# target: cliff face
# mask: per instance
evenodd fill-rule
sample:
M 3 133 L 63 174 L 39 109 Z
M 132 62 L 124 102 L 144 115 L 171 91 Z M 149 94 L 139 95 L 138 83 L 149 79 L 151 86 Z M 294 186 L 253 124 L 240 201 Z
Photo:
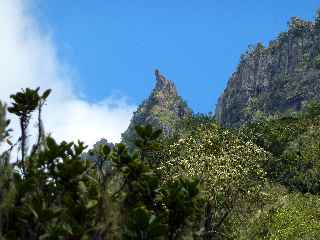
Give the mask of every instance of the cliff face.
M 171 135 L 173 131 L 175 125 L 179 120 L 192 114 L 192 112 L 185 102 L 178 94 L 175 86 L 173 82 L 169 80 L 167 80 L 164 76 L 160 74 L 159 70 L 155 70 L 156 85 L 151 94 L 138 108 L 134 114 L 130 124 L 127 130 L 122 136 L 123 142 L 130 144 L 130 140 L 134 139 L 135 135 L 134 127 L 139 124 L 150 124 L 155 127 L 163 129 L 163 134 L 167 136 Z
M 249 122 L 253 121 L 262 116 L 266 116 L 291 111 L 299 111 L 306 102 L 312 99 L 320 100 L 320 17 L 318 16 L 315 22 L 309 22 L 301 20 L 297 18 L 292 18 L 290 22 L 288 31 L 280 34 L 276 40 L 270 42 L 267 48 L 260 44 L 250 48 L 241 58 L 240 64 L 229 80 L 226 89 L 218 101 L 216 109 L 216 118 L 221 125 L 227 127 L 237 127 Z

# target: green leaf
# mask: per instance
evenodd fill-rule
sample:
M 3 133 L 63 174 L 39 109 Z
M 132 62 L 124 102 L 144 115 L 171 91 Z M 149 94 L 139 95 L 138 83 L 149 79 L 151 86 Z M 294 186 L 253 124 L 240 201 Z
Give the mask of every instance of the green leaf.
M 138 139 L 134 141 L 135 146 L 139 147 L 140 148 L 144 147 L 142 146 L 144 145 L 142 140 Z
M 41 98 L 44 100 L 48 99 L 47 98 L 50 94 L 52 90 L 50 89 L 48 89 L 43 93 Z
M 86 208 L 88 209 L 95 208 L 93 207 L 97 206 L 98 202 L 97 200 L 88 200 L 90 201 L 86 204 Z
M 111 150 L 109 146 L 108 145 L 104 145 L 102 151 L 103 149 L 103 153 L 105 156 L 106 157 L 110 154 Z
M 34 209 L 32 206 L 28 205 L 28 208 L 36 219 L 39 219 L 39 215 L 38 214 Z
M 150 219 L 149 220 L 149 224 L 151 224 L 156 220 L 156 216 L 155 215 L 151 215 Z
M 153 125 L 148 124 L 145 128 L 145 136 L 147 137 L 151 137 L 152 135 L 152 129 L 153 131 L 152 126 Z
M 137 125 L 136 127 L 135 125 L 135 130 L 139 137 L 140 136 L 142 138 L 144 138 L 146 134 L 145 133 L 145 128 L 143 126 L 139 125 Z
M 87 192 L 87 188 L 84 182 L 83 181 L 79 181 L 78 186 L 79 186 L 79 190 L 83 193 L 86 193 Z
M 11 146 L 14 144 L 8 139 L 6 139 L 6 142 Z
M 50 137 L 47 137 L 46 141 L 49 149 L 56 149 L 57 147 L 57 145 L 54 139 Z
M 162 133 L 162 129 L 160 129 L 156 130 L 156 131 L 152 133 L 152 135 L 150 139 L 153 140 L 157 139 Z

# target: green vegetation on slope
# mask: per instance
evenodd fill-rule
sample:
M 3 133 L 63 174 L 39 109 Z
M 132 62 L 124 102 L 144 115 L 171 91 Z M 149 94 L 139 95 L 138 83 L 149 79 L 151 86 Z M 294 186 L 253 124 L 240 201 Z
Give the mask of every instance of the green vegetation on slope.
M 242 136 L 246 139 L 250 139 L 268 152 L 272 153 L 273 157 L 264 166 L 270 178 L 281 183 L 286 185 L 289 189 L 304 192 L 319 194 L 320 190 L 319 180 L 320 174 L 320 136 L 319 127 L 320 125 L 319 104 L 312 102 L 306 106 L 305 112 L 296 117 L 286 117 L 275 120 L 268 120 L 252 124 L 240 130 Z
M 274 240 L 279 239 L 283 240 L 302 239 L 314 240 L 319 239 L 320 231 L 320 197 L 315 195 L 296 193 L 294 192 L 290 193 L 278 187 L 274 187 L 268 190 L 269 203 L 266 203 L 262 209 L 258 209 L 253 215 L 253 216 L 245 221 L 236 233 L 235 239 L 241 239 L 245 240 L 250 239 L 255 239 L 259 240 L 266 239 Z
M 21 137 L 15 145 L 4 140 L 8 137 L 8 122 L 5 117 L 5 108 L 1 105 L 0 118 L 1 143 L 9 144 L 9 150 L 0 156 L 0 239 L 132 239 L 157 239 L 162 240 L 189 239 L 317 239 L 320 230 L 319 205 L 319 160 L 320 148 L 319 121 L 320 105 L 312 101 L 303 113 L 290 117 L 262 120 L 238 130 L 222 129 L 213 118 L 205 115 L 197 115 L 183 118 L 176 123 L 177 128 L 171 136 L 159 138 L 162 132 L 149 125 L 136 125 L 135 130 L 134 148 L 130 152 L 125 144 L 112 145 L 103 141 L 88 153 L 84 154 L 86 148 L 82 142 L 74 143 L 58 143 L 43 132 L 41 110 L 50 92 L 39 93 L 39 89 L 26 89 L 12 96 L 12 103 L 8 110 L 17 116 L 21 124 Z M 35 113 L 38 118 L 37 138 L 29 150 L 26 144 L 29 134 L 29 119 Z M 20 151 L 17 163 L 13 164 L 9 163 L 9 155 L 15 149 Z
M 28 138 L 29 120 L 34 112 L 38 111 L 38 136 L 43 136 L 41 109 L 50 93 L 50 89 L 39 96 L 39 89 L 26 89 L 11 96 L 13 103 L 8 110 L 19 118 L 21 129 L 21 136 L 17 143 L 20 147 L 21 156 L 13 166 L 1 156 L 0 167 L 0 239 L 130 239 L 178 239 L 196 214 L 198 210 L 199 195 L 198 180 L 193 178 L 181 178 L 162 184 L 151 163 L 148 163 L 149 153 L 157 150 L 159 146 L 156 141 L 162 130 L 155 130 L 150 126 L 137 126 L 136 152 L 130 155 L 125 145 L 119 143 L 111 150 L 108 145 L 100 145 L 94 154 L 98 156 L 95 161 L 83 159 L 82 153 L 86 148 L 82 142 L 74 143 L 63 142 L 58 144 L 52 137 L 39 137 L 29 152 L 26 143 Z M 3 113 L 1 122 L 5 122 Z M 107 163 L 112 162 L 112 169 Z M 10 154 L 11 148 L 6 154 Z

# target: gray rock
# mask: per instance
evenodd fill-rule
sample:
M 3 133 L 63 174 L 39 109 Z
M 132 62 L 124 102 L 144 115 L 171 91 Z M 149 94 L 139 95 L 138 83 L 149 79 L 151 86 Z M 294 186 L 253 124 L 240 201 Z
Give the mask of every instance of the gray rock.
M 137 110 L 134 114 L 130 124 L 128 128 L 122 136 L 122 141 L 128 145 L 132 147 L 132 140 L 136 138 L 134 127 L 140 124 L 150 124 L 157 128 L 162 128 L 164 136 L 169 136 L 173 133 L 175 125 L 179 120 L 192 114 L 192 110 L 188 107 L 184 100 L 178 95 L 177 90 L 173 82 L 169 80 L 167 80 L 164 76 L 160 74 L 159 70 L 156 70 L 155 73 L 156 83 L 155 87 L 152 91 L 150 96 L 139 106 Z
M 319 19 L 314 22 L 304 21 L 295 17 L 289 22 L 288 31 L 280 34 L 276 40 L 270 42 L 268 47 L 264 47 L 261 43 L 250 47 L 246 54 L 242 55 L 239 65 L 229 80 L 226 88 L 220 97 L 217 104 L 215 114 L 217 120 L 223 127 L 238 127 L 244 124 L 254 121 L 261 116 L 270 116 L 278 114 L 284 114 L 291 111 L 300 111 L 304 104 L 311 99 L 320 100 L 320 28 Z

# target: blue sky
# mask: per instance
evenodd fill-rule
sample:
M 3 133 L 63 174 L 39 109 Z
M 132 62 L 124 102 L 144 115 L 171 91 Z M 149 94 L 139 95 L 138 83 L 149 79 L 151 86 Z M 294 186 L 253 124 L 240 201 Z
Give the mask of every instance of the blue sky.
M 37 3 L 37 15 L 42 25 L 49 29 L 57 46 L 59 55 L 77 72 L 77 86 L 87 100 L 92 101 L 97 101 L 116 92 L 128 97 L 129 101 L 134 104 L 138 104 L 149 95 L 150 91 L 154 85 L 153 73 L 155 68 L 159 68 L 164 75 L 175 82 L 180 94 L 196 112 L 211 112 L 219 96 L 223 90 L 229 77 L 235 69 L 241 54 L 246 51 L 248 45 L 260 42 L 267 43 L 280 32 L 286 30 L 289 18 L 293 16 L 299 16 L 304 19 L 313 19 L 315 12 L 320 6 L 320 2 L 315 0 L 223 0 L 163 0 L 159 1 L 151 0 L 96 0 L 92 1 L 82 0 L 73 1 L 57 0 L 47 0 Z

